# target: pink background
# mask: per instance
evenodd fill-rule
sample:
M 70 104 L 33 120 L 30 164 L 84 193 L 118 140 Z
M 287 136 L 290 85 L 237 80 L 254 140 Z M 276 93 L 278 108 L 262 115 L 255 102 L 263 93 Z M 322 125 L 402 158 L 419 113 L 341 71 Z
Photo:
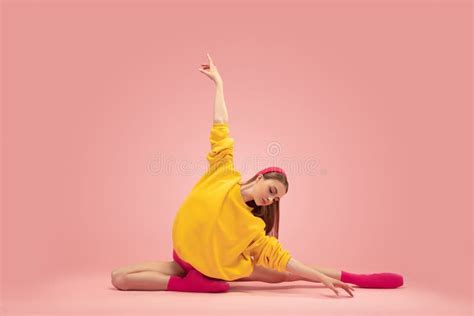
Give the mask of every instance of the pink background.
M 197 70 L 209 51 L 224 80 L 224 92 L 235 144 L 235 161 L 245 180 L 266 165 L 286 167 L 291 188 L 281 203 L 280 241 L 298 261 L 363 273 L 394 272 L 404 275 L 406 288 L 414 284 L 465 300 L 472 298 L 472 60 L 471 8 L 468 1 L 332 2 L 318 2 L 294 5 L 263 2 L 252 4 L 185 3 L 88 1 L 74 3 L 2 1 L 2 33 L 1 184 L 2 294 L 6 297 L 19 289 L 70 275 L 98 274 L 108 283 L 112 269 L 147 260 L 172 260 L 171 226 L 178 207 L 203 171 L 213 111 L 214 84 Z

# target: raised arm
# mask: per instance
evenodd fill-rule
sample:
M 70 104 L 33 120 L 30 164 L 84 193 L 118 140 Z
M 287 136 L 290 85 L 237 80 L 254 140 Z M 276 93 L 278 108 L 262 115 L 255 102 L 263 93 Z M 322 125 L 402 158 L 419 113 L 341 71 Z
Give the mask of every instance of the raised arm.
M 224 123 L 228 122 L 228 115 L 226 106 L 224 98 L 223 85 L 221 81 L 220 83 L 216 83 L 216 89 L 214 107 L 214 113 L 213 122 L 216 123 Z
M 209 136 L 210 146 L 210 150 L 207 155 L 207 159 L 209 163 L 209 171 L 212 172 L 224 167 L 229 168 L 228 171 L 231 171 L 233 167 L 233 161 L 234 139 L 230 135 L 230 129 L 228 123 L 225 122 L 221 123 L 214 122 L 211 128 Z
M 213 117 L 213 123 L 228 123 L 228 114 L 224 98 L 223 85 L 223 81 L 220 75 L 216 66 L 213 62 L 208 52 L 207 56 L 210 64 L 202 64 L 199 70 L 211 79 L 215 84 L 216 89 L 214 106 Z

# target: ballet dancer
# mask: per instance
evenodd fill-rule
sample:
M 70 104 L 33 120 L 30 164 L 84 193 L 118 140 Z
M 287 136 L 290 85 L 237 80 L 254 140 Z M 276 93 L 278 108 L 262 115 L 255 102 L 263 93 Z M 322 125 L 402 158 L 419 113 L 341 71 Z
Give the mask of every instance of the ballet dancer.
M 229 121 L 223 93 L 223 81 L 213 60 L 208 53 L 208 64 L 202 64 L 198 70 L 213 81 L 216 89 L 213 120 L 209 138 L 211 147 L 207 154 L 208 168 L 182 203 L 174 219 L 172 232 L 173 242 L 173 261 L 147 261 L 113 270 L 111 276 L 114 287 L 120 290 L 155 290 L 216 293 L 228 292 L 231 281 L 259 281 L 269 283 L 291 282 L 300 280 L 321 283 L 338 295 L 340 287 L 352 297 L 355 289 L 351 284 L 364 288 L 396 288 L 403 285 L 403 277 L 398 274 L 385 272 L 381 273 L 361 274 L 313 265 L 306 265 L 294 258 L 288 251 L 283 248 L 278 239 L 279 213 L 279 202 L 287 194 L 289 185 L 287 175 L 283 169 L 276 166 L 271 166 L 259 171 L 247 181 L 242 181 L 241 174 L 233 167 L 234 140 L 230 135 Z

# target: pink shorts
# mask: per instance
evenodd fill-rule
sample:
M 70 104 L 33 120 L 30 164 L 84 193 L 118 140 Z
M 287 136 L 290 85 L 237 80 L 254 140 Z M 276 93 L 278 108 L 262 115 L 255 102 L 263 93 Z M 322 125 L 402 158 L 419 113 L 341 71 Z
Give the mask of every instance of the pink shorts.
M 179 257 L 174 249 L 173 250 L 173 260 L 179 264 L 186 272 L 186 273 L 190 271 L 191 270 L 195 270 L 202 274 L 201 272 L 200 272 L 196 269 L 190 264 L 186 262 Z M 222 281 L 222 279 L 220 279 L 209 277 L 204 275 L 202 275 L 208 279 L 213 280 L 217 280 Z
M 173 260 L 179 264 L 186 272 L 189 272 L 191 270 L 196 270 L 192 265 L 186 262 L 180 258 L 177 254 L 173 248 Z

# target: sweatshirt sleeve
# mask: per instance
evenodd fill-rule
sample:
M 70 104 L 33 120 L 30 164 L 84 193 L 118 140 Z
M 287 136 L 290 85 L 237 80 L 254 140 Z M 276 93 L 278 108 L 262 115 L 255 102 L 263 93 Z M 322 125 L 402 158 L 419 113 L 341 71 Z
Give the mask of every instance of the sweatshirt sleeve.
M 229 127 L 229 123 L 213 123 L 210 133 L 209 140 L 210 140 L 211 148 L 207 155 L 207 159 L 209 163 L 209 168 L 215 168 L 223 165 L 229 163 L 233 164 L 233 159 L 234 139 L 230 136 Z
M 263 266 L 270 269 L 277 270 L 280 272 L 286 271 L 286 267 L 288 262 L 292 257 L 290 253 L 282 248 L 282 246 L 279 241 L 275 237 L 266 235 L 263 230 L 262 233 L 258 235 L 256 239 L 251 242 L 246 251 L 249 255 L 254 257 L 255 264 Z

